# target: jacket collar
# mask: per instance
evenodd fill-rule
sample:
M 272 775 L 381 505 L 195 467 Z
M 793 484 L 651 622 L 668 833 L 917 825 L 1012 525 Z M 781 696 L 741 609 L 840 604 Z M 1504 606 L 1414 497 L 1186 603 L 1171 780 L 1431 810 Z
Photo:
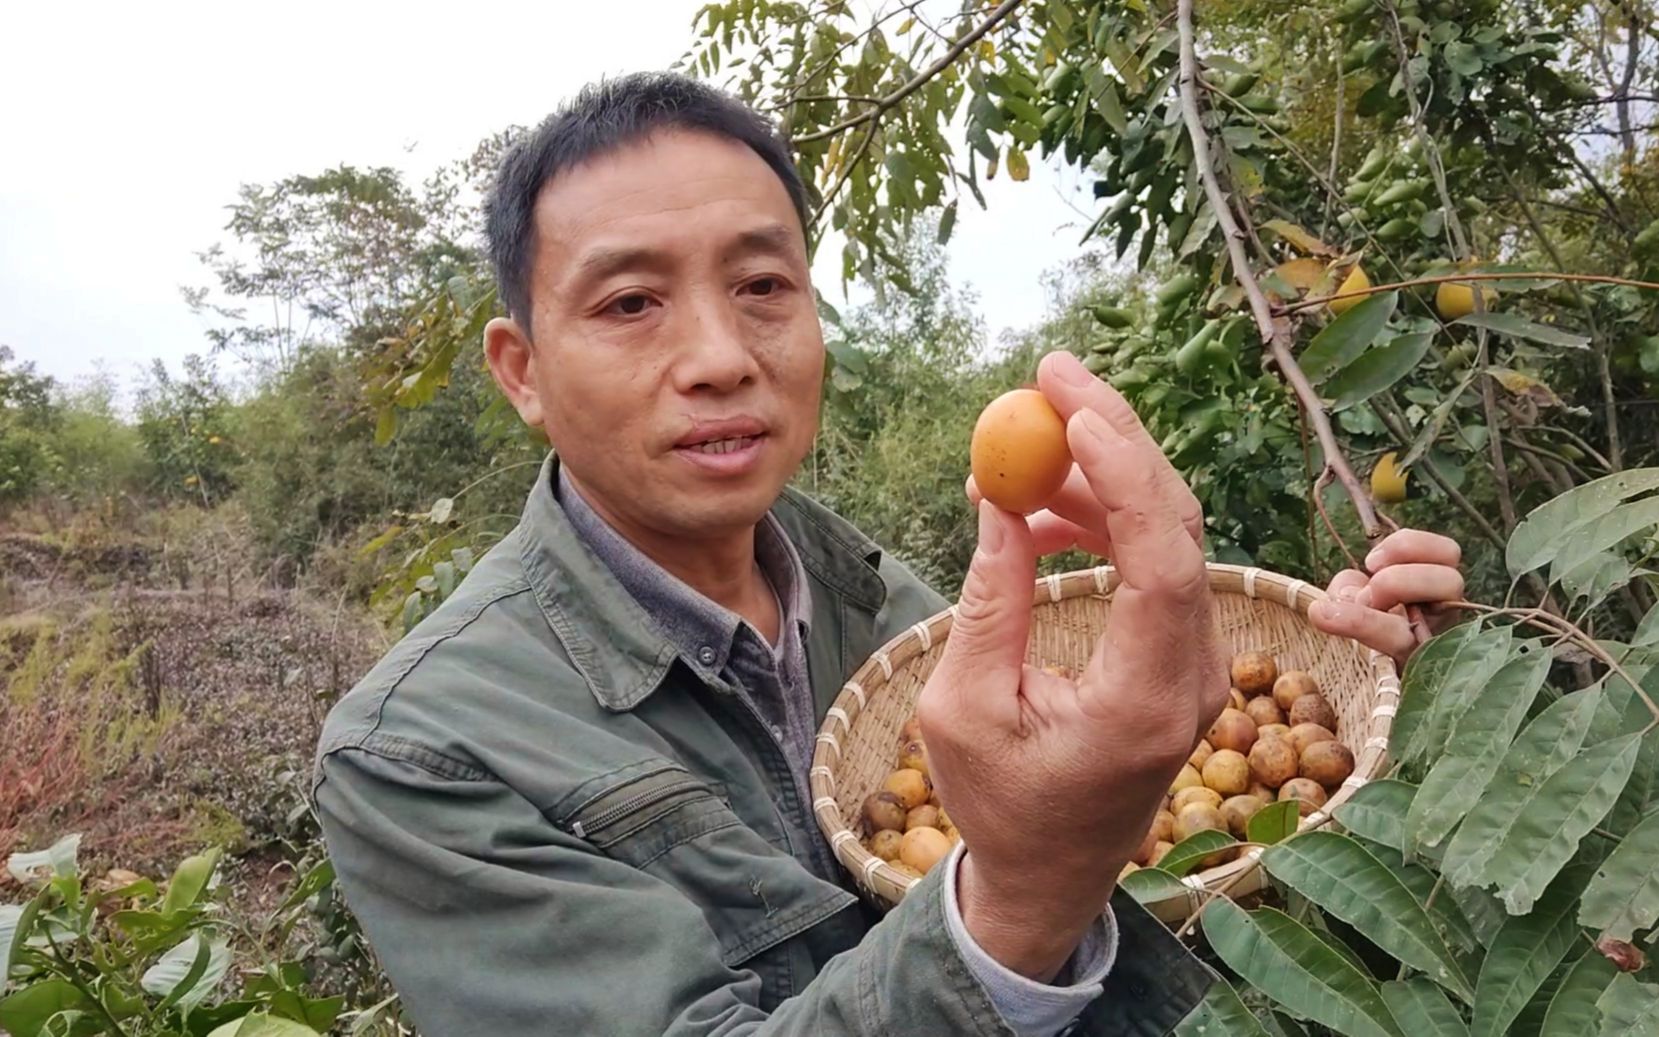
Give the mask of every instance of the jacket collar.
M 681 650 L 661 633 L 654 620 L 583 541 L 553 491 L 558 471 L 558 458 L 550 452 L 527 499 L 519 529 L 520 560 L 531 589 L 547 621 L 598 702 L 610 712 L 633 710 L 660 686 Z M 811 624 L 839 624 L 841 603 L 876 613 L 885 600 L 886 588 L 879 574 L 880 549 L 849 524 L 795 490 L 786 489 L 771 511 L 801 557 L 802 564 L 831 594 L 812 594 Z

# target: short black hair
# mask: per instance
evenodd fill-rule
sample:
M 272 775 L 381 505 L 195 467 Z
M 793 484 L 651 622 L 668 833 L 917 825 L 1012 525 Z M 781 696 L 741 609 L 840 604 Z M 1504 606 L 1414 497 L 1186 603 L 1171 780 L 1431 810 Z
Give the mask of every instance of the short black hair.
M 706 84 L 677 73 L 642 72 L 589 85 L 506 151 L 484 204 L 487 246 L 500 297 L 510 314 L 529 331 L 531 266 L 535 243 L 534 208 L 543 186 L 562 172 L 663 129 L 693 129 L 720 135 L 748 146 L 765 161 L 783 183 L 805 231 L 809 224 L 806 191 L 784 139 L 771 123 L 741 101 Z

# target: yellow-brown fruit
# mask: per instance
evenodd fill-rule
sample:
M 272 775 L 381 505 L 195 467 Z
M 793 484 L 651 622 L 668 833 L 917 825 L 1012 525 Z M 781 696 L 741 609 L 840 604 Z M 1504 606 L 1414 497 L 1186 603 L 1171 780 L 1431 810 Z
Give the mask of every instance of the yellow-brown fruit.
M 1143 864 L 1149 860 L 1155 848 L 1158 839 L 1155 828 L 1149 827 L 1143 838 L 1142 842 L 1136 852 L 1131 858 L 1133 862 Z
M 1277 677 L 1277 667 L 1273 656 L 1266 652 L 1254 651 L 1235 656 L 1231 664 L 1232 685 L 1249 697 L 1265 694 L 1271 690 Z
M 1274 723 L 1260 726 L 1258 730 L 1258 741 L 1273 738 L 1288 738 L 1290 729 L 1288 725 L 1283 723 Z
M 883 790 L 893 793 L 903 805 L 907 812 L 927 802 L 932 793 L 932 786 L 928 778 L 919 771 L 912 769 L 904 768 L 892 772 L 883 783 Z
M 1217 717 L 1205 737 L 1216 750 L 1229 749 L 1241 753 L 1247 753 L 1258 737 L 1257 726 L 1246 714 L 1237 709 L 1227 708 Z
M 1251 771 L 1246 757 L 1240 752 L 1228 748 L 1216 751 L 1206 763 L 1201 774 L 1206 786 L 1225 797 L 1244 793 L 1248 788 L 1251 778 Z
M 1159 841 L 1155 846 L 1154 851 L 1148 861 L 1146 866 L 1157 866 L 1162 859 L 1173 847 L 1173 843 L 1166 841 Z
M 1360 264 L 1355 265 L 1333 294 L 1340 295 L 1349 292 L 1360 291 L 1370 288 L 1372 283 Z M 1354 295 L 1346 298 L 1336 298 L 1327 304 L 1333 313 L 1339 316 L 1370 296 L 1364 295 Z
M 1277 791 L 1263 783 L 1253 778 L 1252 783 L 1247 794 L 1255 797 L 1265 804 L 1273 802 L 1277 799 Z
M 1444 321 L 1458 320 L 1475 312 L 1475 292 L 1471 284 L 1456 282 L 1442 282 L 1437 287 L 1435 301 L 1436 309 Z M 1485 309 L 1490 310 L 1497 300 L 1499 294 L 1488 285 L 1481 285 L 1481 292 Z
M 1219 792 L 1212 788 L 1205 786 L 1196 786 L 1183 789 L 1172 798 L 1170 810 L 1171 814 L 1177 815 L 1187 806 L 1197 803 L 1205 803 L 1209 805 L 1219 807 L 1223 797 Z
M 907 812 L 900 798 L 890 792 L 882 791 L 867 796 L 863 806 L 863 814 L 871 831 L 888 830 L 903 831 Z
M 1288 723 L 1293 727 L 1306 723 L 1317 724 L 1333 732 L 1337 730 L 1337 717 L 1333 708 L 1323 695 L 1316 693 L 1300 697 L 1293 703 L 1288 715 Z
M 884 829 L 873 834 L 867 842 L 867 848 L 875 856 L 885 861 L 891 862 L 898 859 L 902 840 L 902 833 L 896 830 Z
M 1247 716 L 1258 725 L 1258 739 L 1260 736 L 1260 728 L 1265 726 L 1283 724 L 1285 716 L 1274 700 L 1270 695 L 1263 695 L 1252 699 L 1248 702 L 1244 711 Z
M 924 743 L 919 740 L 911 740 L 902 746 L 898 760 L 899 769 L 911 769 L 919 772 L 923 775 L 930 778 L 930 772 Z
M 1312 743 L 1300 757 L 1300 776 L 1314 780 L 1329 790 L 1337 787 L 1353 773 L 1355 766 L 1355 757 L 1347 746 L 1335 739 Z
M 1174 816 L 1172 812 L 1165 810 L 1159 810 L 1151 827 L 1157 841 L 1172 842 L 1174 822 Z
M 923 873 L 911 866 L 900 861 L 890 862 L 890 867 L 897 871 L 902 875 L 913 880 L 918 880 L 923 877 Z
M 1298 756 L 1289 742 L 1283 739 L 1265 739 L 1257 742 L 1252 748 L 1248 759 L 1251 776 L 1257 782 L 1275 790 L 1298 775 Z
M 1299 814 L 1304 817 L 1309 816 L 1326 803 L 1327 795 L 1323 787 L 1311 779 L 1298 777 L 1287 782 L 1279 789 L 1278 801 L 1297 801 L 1299 805 Z
M 987 405 L 978 418 L 970 442 L 971 469 L 977 490 L 989 502 L 1012 513 L 1025 514 L 1041 509 L 1058 492 L 1070 472 L 1072 461 L 1067 443 L 1065 423 L 1040 391 L 1033 389 L 1015 389 L 1000 396 Z
M 938 827 L 943 831 L 947 831 L 955 829 L 954 823 L 950 818 L 946 810 L 940 807 L 938 817 Z
M 1371 490 L 1373 498 L 1380 503 L 1389 504 L 1403 502 L 1407 496 L 1407 471 L 1397 465 L 1395 452 L 1391 451 L 1384 454 L 1377 462 L 1372 471 L 1371 480 Z
M 1291 727 L 1289 734 L 1289 741 L 1296 754 L 1298 760 L 1307 747 L 1317 742 L 1335 740 L 1335 735 L 1330 729 L 1315 723 L 1304 723 Z
M 1207 740 L 1201 739 L 1190 755 L 1188 763 L 1193 767 L 1201 769 L 1204 763 L 1213 752 L 1213 748 Z
M 1319 692 L 1319 687 L 1312 675 L 1302 671 L 1290 671 L 1280 675 L 1273 685 L 1272 694 L 1274 701 L 1282 711 L 1288 711 L 1295 700 L 1303 695 Z
M 1239 688 L 1230 688 L 1230 707 L 1237 710 L 1242 711 L 1247 703 L 1247 698 Z
M 913 741 L 922 741 L 922 736 L 919 721 L 916 717 L 912 716 L 901 726 L 899 739 L 901 746 Z
M 1248 820 L 1266 804 L 1263 800 L 1251 794 L 1241 794 L 1229 798 L 1221 804 L 1221 812 L 1232 834 L 1241 840 L 1246 838 Z
M 1200 803 L 1188 806 L 1176 816 L 1174 830 L 1177 844 L 1199 831 L 1208 830 L 1228 831 L 1227 824 L 1218 807 Z
M 940 812 L 938 808 L 928 804 L 924 804 L 909 811 L 906 819 L 905 830 L 923 827 L 942 829 L 939 819 Z
M 1202 786 L 1202 779 L 1199 771 L 1189 764 L 1183 767 L 1169 789 L 1172 796 L 1185 788 L 1197 786 Z
M 914 828 L 903 834 L 899 860 L 925 874 L 950 851 L 950 843 L 946 836 L 935 828 Z

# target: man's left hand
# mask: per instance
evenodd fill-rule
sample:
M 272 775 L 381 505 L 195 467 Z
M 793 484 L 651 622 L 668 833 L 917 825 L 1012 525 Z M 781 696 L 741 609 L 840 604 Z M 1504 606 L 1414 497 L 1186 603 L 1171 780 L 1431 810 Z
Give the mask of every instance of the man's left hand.
M 1456 541 L 1441 535 L 1414 529 L 1401 529 L 1381 541 L 1363 561 L 1367 572 L 1349 568 L 1337 574 L 1328 585 L 1328 600 L 1315 603 L 1308 614 L 1314 626 L 1328 634 L 1351 638 L 1389 656 L 1402 666 L 1420 643 L 1404 611 L 1407 605 L 1419 605 L 1432 635 L 1455 622 L 1456 612 L 1444 605 L 1464 597 L 1464 579 L 1460 571 L 1461 549 Z

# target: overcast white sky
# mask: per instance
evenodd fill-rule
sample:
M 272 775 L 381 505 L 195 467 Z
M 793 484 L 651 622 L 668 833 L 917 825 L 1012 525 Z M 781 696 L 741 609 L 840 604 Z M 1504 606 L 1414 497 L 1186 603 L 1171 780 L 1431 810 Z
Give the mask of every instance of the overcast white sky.
M 166 1 L 158 3 L 25 3 L 9 7 L 0 52 L 0 341 L 49 374 L 71 381 L 103 365 L 125 382 L 154 356 L 175 365 L 185 354 L 206 349 L 202 326 L 182 302 L 177 288 L 207 282 L 194 254 L 224 237 L 225 208 L 243 182 L 262 182 L 341 164 L 398 166 L 417 175 L 469 152 L 478 140 L 505 125 L 534 123 L 586 81 L 608 74 L 667 65 L 684 52 L 698 0 L 605 0 L 601 2 L 287 0 L 280 4 Z M 951 250 L 954 277 L 976 287 L 992 334 L 1033 322 L 1045 309 L 1040 273 L 1076 253 L 1081 226 L 1060 192 L 1088 208 L 1087 188 L 1074 173 L 1035 167 L 1030 182 L 989 184 L 987 213 L 970 202 L 960 215 Z M 820 286 L 838 304 L 838 248 L 822 252 Z

